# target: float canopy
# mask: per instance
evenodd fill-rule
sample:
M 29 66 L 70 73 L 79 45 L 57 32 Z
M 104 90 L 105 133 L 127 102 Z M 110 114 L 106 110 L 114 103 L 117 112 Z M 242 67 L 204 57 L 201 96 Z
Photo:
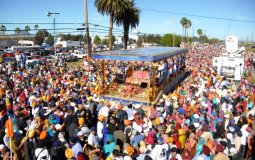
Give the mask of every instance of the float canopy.
M 91 55 L 93 59 L 107 60 L 126 61 L 141 61 L 154 62 L 159 61 L 163 59 L 172 57 L 184 54 L 188 51 L 187 49 L 183 49 L 176 47 L 151 47 L 149 48 L 140 48 L 124 50 L 116 50 L 112 51 L 100 52 L 94 53 Z

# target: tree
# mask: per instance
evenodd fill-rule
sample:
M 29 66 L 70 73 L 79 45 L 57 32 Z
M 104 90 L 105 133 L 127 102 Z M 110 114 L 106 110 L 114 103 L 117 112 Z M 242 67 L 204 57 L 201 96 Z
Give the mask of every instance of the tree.
M 137 47 L 142 47 L 142 43 L 143 43 L 141 36 L 139 36 L 137 42 L 136 41 Z
M 124 41 L 124 49 L 127 49 L 127 44 L 129 37 L 129 29 L 132 28 L 130 29 L 136 28 L 139 24 L 140 17 L 140 13 L 141 11 L 136 7 L 135 6 L 134 0 L 130 0 L 129 3 L 128 8 L 122 13 L 118 14 L 114 17 L 114 21 L 118 26 L 123 25 L 124 35 L 123 37 Z
M 160 44 L 160 41 L 162 37 L 159 35 L 155 35 L 154 38 L 154 43 Z
M 162 46 L 172 46 L 173 44 L 173 35 L 171 34 L 166 34 L 161 38 L 160 43 Z
M 199 37 L 200 38 L 203 34 L 203 33 L 202 29 L 198 29 L 197 32 L 197 33 Z
M 28 33 L 31 29 L 30 30 L 30 26 L 26 25 L 28 26 L 25 26 L 24 30 Z
M 185 17 L 183 17 L 180 21 L 181 24 L 183 28 L 183 38 L 184 36 L 187 42 L 187 36 L 188 34 L 187 29 L 191 27 L 192 24 L 190 20 Z M 182 37 L 182 41 L 183 43 L 183 39 Z
M 95 5 L 99 13 L 103 15 L 110 15 L 110 19 L 109 34 L 109 49 L 112 50 L 112 38 L 113 23 L 114 17 L 118 15 L 119 14 L 123 14 L 124 11 L 128 8 L 129 2 L 128 0 L 95 0 Z
M 184 33 L 186 22 L 187 24 L 187 19 L 188 18 L 184 17 L 180 20 L 180 22 L 183 28 L 182 39 L 182 43 L 183 41 L 183 39 L 185 32 Z
M 15 32 L 16 35 L 20 35 L 21 31 L 22 30 L 18 27 L 17 27 L 14 32 Z
M 186 32 L 186 42 L 188 42 L 188 29 L 192 26 L 192 22 L 188 19 L 187 18 L 187 23 L 185 27 L 186 29 L 185 28 Z
M 54 43 L 54 36 L 53 36 L 50 34 L 45 38 L 44 43 L 51 45 L 52 47 Z
M 181 42 L 181 40 L 180 36 L 175 36 L 172 34 L 166 34 L 161 38 L 160 43 L 162 46 L 173 46 L 173 42 L 174 44 L 174 46 L 179 46 Z
M 45 38 L 49 36 L 49 34 L 47 30 L 43 29 L 39 29 L 37 33 L 36 34 L 35 38 L 34 39 L 34 44 L 41 45 L 42 45 L 43 41 L 44 43 Z
M 85 39 L 86 35 L 85 33 L 84 42 L 87 43 L 86 38 Z M 91 42 L 91 37 L 89 35 L 89 42 Z
M 96 35 L 93 42 L 96 46 L 97 45 L 101 44 L 101 40 L 99 36 L 97 35 Z
M 129 41 L 129 45 L 136 43 L 136 40 L 131 38 L 129 38 L 128 43 Z
M 201 35 L 203 36 L 199 37 L 199 41 L 203 43 L 208 43 L 209 41 L 208 42 L 208 37 L 205 35 Z
M 102 42 L 103 45 L 108 45 L 109 43 L 108 44 L 108 39 L 103 39 Z
M 3 33 L 4 37 L 5 40 L 5 33 L 7 29 L 6 26 L 2 25 L 1 25 L 0 29 Z
M 105 45 L 107 45 L 109 48 L 109 38 L 106 38 L 102 40 L 102 44 Z M 113 34 L 111 39 L 112 45 L 113 45 L 116 40 L 115 36 Z
M 111 37 L 111 41 L 112 45 L 111 43 L 112 46 L 116 40 L 116 38 L 113 34 Z M 109 39 L 110 39 L 110 38 L 109 37 Z
M 37 31 L 39 27 L 40 26 L 36 24 L 35 26 L 34 24 L 34 28 L 36 31 L 37 34 Z

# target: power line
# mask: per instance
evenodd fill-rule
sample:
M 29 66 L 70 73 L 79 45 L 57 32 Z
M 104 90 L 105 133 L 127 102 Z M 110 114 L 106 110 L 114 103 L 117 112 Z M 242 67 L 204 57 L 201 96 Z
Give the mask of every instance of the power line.
M 51 22 L 52 23 L 48 22 L 36 22 L 38 23 L 32 22 L 1 22 L 0 24 L 7 24 L 12 25 L 19 24 L 23 25 L 21 24 L 25 25 L 34 24 L 39 24 L 37 25 L 42 24 L 54 24 Z M 83 23 L 69 22 L 70 23 L 64 22 L 66 23 L 58 22 L 54 23 L 57 24 L 71 24 L 69 25 L 74 24 L 85 24 Z
M 226 18 L 220 17 L 206 16 L 193 14 L 181 13 L 178 12 L 164 11 L 151 9 L 141 8 L 143 10 L 153 12 L 161 13 L 165 13 L 179 15 L 189 16 L 196 17 L 204 18 L 213 19 L 223 20 L 230 21 L 235 21 L 244 22 L 251 23 L 255 23 L 255 20 L 244 20 L 238 19 Z
M 48 23 L 42 22 L 37 22 L 39 23 L 31 22 L 24 22 L 26 23 L 20 22 L 15 23 L 17 22 L 1 22 L 0 24 L 5 25 L 18 25 L 16 24 L 23 25 L 27 25 L 32 24 L 30 25 L 36 24 L 40 25 L 39 24 L 49 25 L 53 25 L 54 23 L 46 22 Z M 82 23 L 78 22 L 79 23 L 75 22 L 64 23 L 62 22 L 56 22 L 55 24 L 58 25 L 65 25 L 63 24 L 67 25 L 71 25 L 78 24 L 83 26 L 86 24 Z M 97 24 L 91 23 L 88 24 L 95 27 L 96 27 L 111 28 L 109 27 Z M 123 29 L 115 28 L 112 29 L 123 31 Z
M 46 29 L 44 28 L 40 29 L 31 29 L 28 31 L 32 31 L 45 30 L 54 30 L 54 29 L 50 28 Z M 75 28 L 55 28 L 56 31 L 57 30 L 70 30 Z M 14 29 L 15 30 L 11 29 L 13 30 L 5 30 L 8 31 L 17 31 Z M 20 29 L 20 31 L 26 31 L 28 30 Z

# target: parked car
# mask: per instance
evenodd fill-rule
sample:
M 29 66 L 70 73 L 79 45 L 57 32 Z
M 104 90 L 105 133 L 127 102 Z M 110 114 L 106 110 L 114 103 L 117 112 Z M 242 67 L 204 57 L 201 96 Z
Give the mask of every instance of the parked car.
M 26 64 L 28 67 L 32 67 L 38 64 L 39 65 L 43 65 L 44 64 L 44 60 L 42 59 L 34 59 L 34 60 L 29 62 Z
M 77 51 L 73 53 L 71 53 L 72 55 L 78 57 L 76 58 L 82 59 L 86 57 L 87 55 L 85 51 Z
M 37 61 L 37 59 L 32 56 L 27 56 L 26 63 L 26 65 L 30 65 L 34 63 L 34 61 Z
M 57 57 L 53 56 L 51 56 L 55 59 L 59 57 L 62 58 L 67 62 L 72 62 L 77 60 L 77 56 L 75 56 L 69 53 L 57 53 Z
M 4 50 L 2 49 L 0 49 L 0 55 L 3 55 L 4 54 Z
M 3 57 L 3 59 L 2 63 L 5 64 L 10 64 L 16 67 L 17 63 L 16 58 L 14 57 Z
M 66 61 L 69 61 L 70 59 L 71 62 L 79 60 L 78 59 L 78 57 L 74 55 L 73 55 L 70 53 L 65 53 L 65 57 L 66 56 L 68 60 Z
M 3 57 L 3 63 L 16 62 L 16 58 L 14 57 Z
M 42 59 L 42 56 L 38 55 L 34 55 L 30 56 L 33 57 L 35 59 Z
M 53 57 L 51 56 L 44 56 L 43 59 L 44 59 L 50 63 L 52 63 Z
M 13 53 L 7 52 L 3 54 L 3 57 L 15 57 L 15 54 Z

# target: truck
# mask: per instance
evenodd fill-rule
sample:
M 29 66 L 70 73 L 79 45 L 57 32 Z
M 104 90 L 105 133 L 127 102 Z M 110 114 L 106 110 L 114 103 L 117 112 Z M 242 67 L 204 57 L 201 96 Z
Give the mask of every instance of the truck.
M 213 66 L 217 71 L 217 72 L 220 76 L 224 76 L 227 78 L 234 78 L 235 76 L 235 74 L 239 73 L 241 77 L 243 71 L 245 60 L 244 61 L 245 52 L 245 48 L 243 47 L 239 47 L 238 44 L 238 39 L 236 36 L 230 35 L 228 37 L 227 35 L 225 42 L 226 52 L 222 53 L 219 57 L 213 57 Z
M 81 46 L 81 42 L 79 41 L 71 41 L 67 40 L 69 41 L 57 41 L 56 46 L 66 48 L 76 47 L 80 47 Z

